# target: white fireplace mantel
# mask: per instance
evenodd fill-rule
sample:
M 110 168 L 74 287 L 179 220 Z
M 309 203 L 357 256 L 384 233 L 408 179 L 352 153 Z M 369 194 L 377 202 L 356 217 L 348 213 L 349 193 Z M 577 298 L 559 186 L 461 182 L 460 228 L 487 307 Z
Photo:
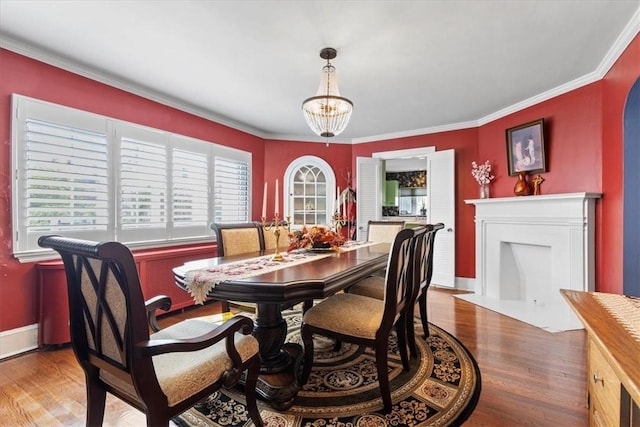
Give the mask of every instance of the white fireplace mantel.
M 602 194 L 594 193 L 568 193 L 547 195 L 464 200 L 466 204 L 476 205 L 476 269 L 475 294 L 484 299 L 501 301 L 510 306 L 517 302 L 525 306 L 531 305 L 539 307 L 563 304 L 559 289 L 593 291 L 595 283 L 594 273 L 595 203 Z

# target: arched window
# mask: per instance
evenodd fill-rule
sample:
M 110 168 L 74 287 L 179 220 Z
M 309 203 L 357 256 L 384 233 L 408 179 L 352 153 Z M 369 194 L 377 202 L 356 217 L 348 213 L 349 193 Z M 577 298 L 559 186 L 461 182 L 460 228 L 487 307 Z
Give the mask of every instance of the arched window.
M 334 208 L 333 204 L 336 199 L 335 176 L 329 164 L 322 159 L 314 156 L 303 156 L 293 161 L 286 170 L 284 178 L 284 190 L 287 195 L 284 201 L 284 210 L 291 219 L 291 228 L 298 229 L 304 225 L 325 224 L 329 225 L 332 212 Z

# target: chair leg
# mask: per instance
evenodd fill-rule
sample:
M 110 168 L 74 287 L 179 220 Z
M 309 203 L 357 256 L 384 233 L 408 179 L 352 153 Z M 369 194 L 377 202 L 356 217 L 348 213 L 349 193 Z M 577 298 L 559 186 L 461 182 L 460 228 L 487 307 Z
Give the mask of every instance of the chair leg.
M 428 321 L 427 312 L 427 293 L 428 287 L 425 287 L 422 291 L 418 299 L 419 303 L 420 315 L 423 328 L 423 338 L 427 338 L 429 335 Z
M 147 416 L 147 427 L 169 426 L 170 424 L 170 419 L 163 416 L 159 416 L 150 411 L 146 414 Z
M 91 380 L 87 374 L 86 378 L 87 406 L 86 424 L 90 427 L 97 426 L 102 426 L 104 417 L 106 397 L 106 390 L 101 386 L 97 380 Z
M 407 312 L 405 318 L 405 323 L 404 325 L 406 330 L 407 340 L 411 357 L 417 357 L 417 347 L 415 335 L 414 320 L 414 316 L 415 310 L 414 308 L 415 304 L 413 303 L 407 307 Z
M 314 344 L 313 343 L 313 334 L 306 329 L 303 324 L 301 331 L 301 336 L 303 341 L 304 349 L 304 363 L 302 372 L 300 376 L 300 384 L 302 385 L 306 384 L 309 378 L 312 369 L 313 361 Z
M 392 403 L 388 372 L 388 345 L 385 343 L 377 343 L 375 347 L 377 371 L 381 395 L 385 411 L 391 412 L 392 408 Z
M 220 300 L 221 305 L 221 309 L 222 313 L 225 313 L 230 311 L 230 309 L 229 302 L 225 300 Z
M 247 368 L 247 375 L 245 385 L 245 392 L 247 407 L 250 417 L 256 427 L 263 427 L 263 421 L 258 410 L 256 396 L 256 387 L 259 370 L 259 358 L 257 355 Z
M 396 331 L 398 347 L 402 362 L 404 371 L 410 370 L 409 362 L 409 358 L 407 349 L 406 328 L 406 318 L 402 314 L 396 325 Z
M 307 312 L 309 309 L 313 307 L 313 300 L 305 300 L 303 303 L 303 314 Z

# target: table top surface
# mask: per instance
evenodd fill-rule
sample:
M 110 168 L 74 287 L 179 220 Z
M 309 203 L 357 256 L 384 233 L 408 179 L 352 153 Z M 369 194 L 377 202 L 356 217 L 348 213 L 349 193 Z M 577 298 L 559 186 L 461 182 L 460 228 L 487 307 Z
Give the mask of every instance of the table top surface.
M 313 298 L 322 298 L 340 291 L 354 282 L 361 279 L 386 266 L 390 248 L 387 242 L 341 252 L 332 252 L 329 256 L 319 257 L 315 260 L 246 278 L 226 280 L 216 285 L 209 295 L 214 298 L 249 302 L 282 303 Z M 188 271 L 214 267 L 226 263 L 250 259 L 268 254 L 263 252 L 255 252 L 236 256 L 211 258 L 189 262 L 173 269 L 177 285 L 185 290 L 184 277 Z

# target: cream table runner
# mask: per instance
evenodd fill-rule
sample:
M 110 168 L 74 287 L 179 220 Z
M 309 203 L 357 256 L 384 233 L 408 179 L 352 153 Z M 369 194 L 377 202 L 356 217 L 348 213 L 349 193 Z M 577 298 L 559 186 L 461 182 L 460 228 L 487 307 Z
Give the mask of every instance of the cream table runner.
M 272 260 L 273 254 L 261 256 L 245 260 L 227 263 L 213 267 L 188 271 L 185 275 L 185 285 L 186 289 L 194 299 L 196 304 L 203 304 L 208 294 L 217 284 L 230 279 L 242 279 L 256 276 L 281 269 L 331 256 L 333 255 L 333 251 L 323 252 L 313 252 L 306 250 L 298 250 L 287 253 L 282 253 L 284 260 L 276 262 Z M 335 251 L 344 252 L 376 244 L 372 242 L 348 241 L 342 246 Z

